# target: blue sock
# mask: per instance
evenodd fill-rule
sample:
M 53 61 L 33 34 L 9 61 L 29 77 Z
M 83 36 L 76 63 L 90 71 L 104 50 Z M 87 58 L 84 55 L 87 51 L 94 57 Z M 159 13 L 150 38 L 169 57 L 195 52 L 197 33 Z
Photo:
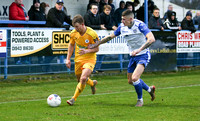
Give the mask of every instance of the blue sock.
M 142 84 L 139 79 L 138 81 L 134 82 L 133 83 L 134 86 L 138 97 L 138 99 L 142 99 Z
M 141 78 L 140 80 L 141 85 L 142 83 L 142 88 L 147 91 L 148 91 L 149 87 Z

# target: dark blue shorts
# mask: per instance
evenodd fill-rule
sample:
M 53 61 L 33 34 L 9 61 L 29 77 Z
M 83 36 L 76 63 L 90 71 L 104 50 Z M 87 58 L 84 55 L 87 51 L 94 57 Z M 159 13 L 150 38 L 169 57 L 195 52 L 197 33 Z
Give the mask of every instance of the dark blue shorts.
M 133 73 L 137 65 L 138 64 L 142 64 L 146 67 L 150 61 L 151 57 L 150 53 L 148 52 L 145 54 L 144 54 L 137 56 L 131 56 L 129 61 L 128 68 L 127 72 L 129 73 Z

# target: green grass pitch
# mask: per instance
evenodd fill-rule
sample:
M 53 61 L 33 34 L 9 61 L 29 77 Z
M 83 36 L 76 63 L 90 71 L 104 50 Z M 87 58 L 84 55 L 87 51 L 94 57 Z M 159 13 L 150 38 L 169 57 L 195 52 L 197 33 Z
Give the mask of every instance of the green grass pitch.
M 75 120 L 80 121 L 87 121 L 91 120 L 96 121 L 200 121 L 200 70 L 193 71 L 178 72 L 164 73 L 147 73 L 143 74 L 142 79 L 149 85 L 156 85 L 156 99 L 152 102 L 150 99 L 150 95 L 145 91 L 143 91 L 144 107 L 135 107 L 137 96 L 133 86 L 129 85 L 125 74 L 110 76 L 105 76 L 98 75 L 91 78 L 98 80 L 97 91 L 96 95 L 92 95 L 90 87 L 87 85 L 84 91 L 78 98 L 74 106 L 69 106 L 66 102 L 66 100 L 71 98 L 74 93 L 75 88 L 77 84 L 75 77 L 66 75 L 62 78 L 52 79 L 45 79 L 34 81 L 19 80 L 11 81 L 0 81 L 0 121 L 71 121 Z M 62 99 L 62 103 L 59 107 L 53 108 L 48 106 L 46 100 L 49 95 L 54 93 L 59 95 Z

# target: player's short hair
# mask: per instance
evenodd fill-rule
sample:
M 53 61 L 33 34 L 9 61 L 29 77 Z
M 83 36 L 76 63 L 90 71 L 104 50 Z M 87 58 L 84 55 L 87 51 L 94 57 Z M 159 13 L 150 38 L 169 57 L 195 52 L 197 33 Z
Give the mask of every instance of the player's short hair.
M 109 5 L 104 5 L 104 6 L 103 10 L 107 9 L 106 8 L 110 10 L 111 10 L 111 6 Z
M 76 23 L 83 24 L 84 22 L 84 20 L 82 16 L 78 14 L 78 15 L 75 16 L 72 21 L 73 27 L 75 24 Z
M 134 15 L 132 11 L 127 9 L 127 11 L 126 9 L 123 13 L 122 11 L 122 16 L 129 16 L 133 18 L 134 18 Z

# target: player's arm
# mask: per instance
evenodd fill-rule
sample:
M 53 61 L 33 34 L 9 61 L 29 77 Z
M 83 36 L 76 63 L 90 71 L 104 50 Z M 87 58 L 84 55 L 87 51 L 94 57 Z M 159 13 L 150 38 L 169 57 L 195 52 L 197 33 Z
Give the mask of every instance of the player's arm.
M 140 48 L 141 51 L 151 46 L 153 42 L 154 43 L 155 42 L 155 38 L 152 32 L 149 32 L 146 36 L 147 40 L 145 44 Z
M 69 43 L 68 52 L 66 62 L 67 69 L 68 68 L 72 67 L 71 66 L 71 60 L 70 59 L 72 55 L 74 50 L 74 46 L 76 45 Z
M 154 44 L 155 40 L 154 36 L 152 32 L 149 32 L 146 36 L 147 40 L 145 44 L 144 44 L 138 49 L 132 52 L 131 55 L 134 56 L 143 50 L 151 46 L 153 42 Z
M 103 44 L 111 40 L 116 37 L 114 33 L 112 33 L 112 34 L 105 37 L 100 41 L 98 41 L 94 44 L 91 44 L 90 43 L 89 48 L 93 48 L 97 47 L 101 44 Z
M 95 53 L 99 51 L 99 47 L 98 46 L 94 48 L 84 49 L 79 49 L 79 54 L 82 55 L 88 53 Z

